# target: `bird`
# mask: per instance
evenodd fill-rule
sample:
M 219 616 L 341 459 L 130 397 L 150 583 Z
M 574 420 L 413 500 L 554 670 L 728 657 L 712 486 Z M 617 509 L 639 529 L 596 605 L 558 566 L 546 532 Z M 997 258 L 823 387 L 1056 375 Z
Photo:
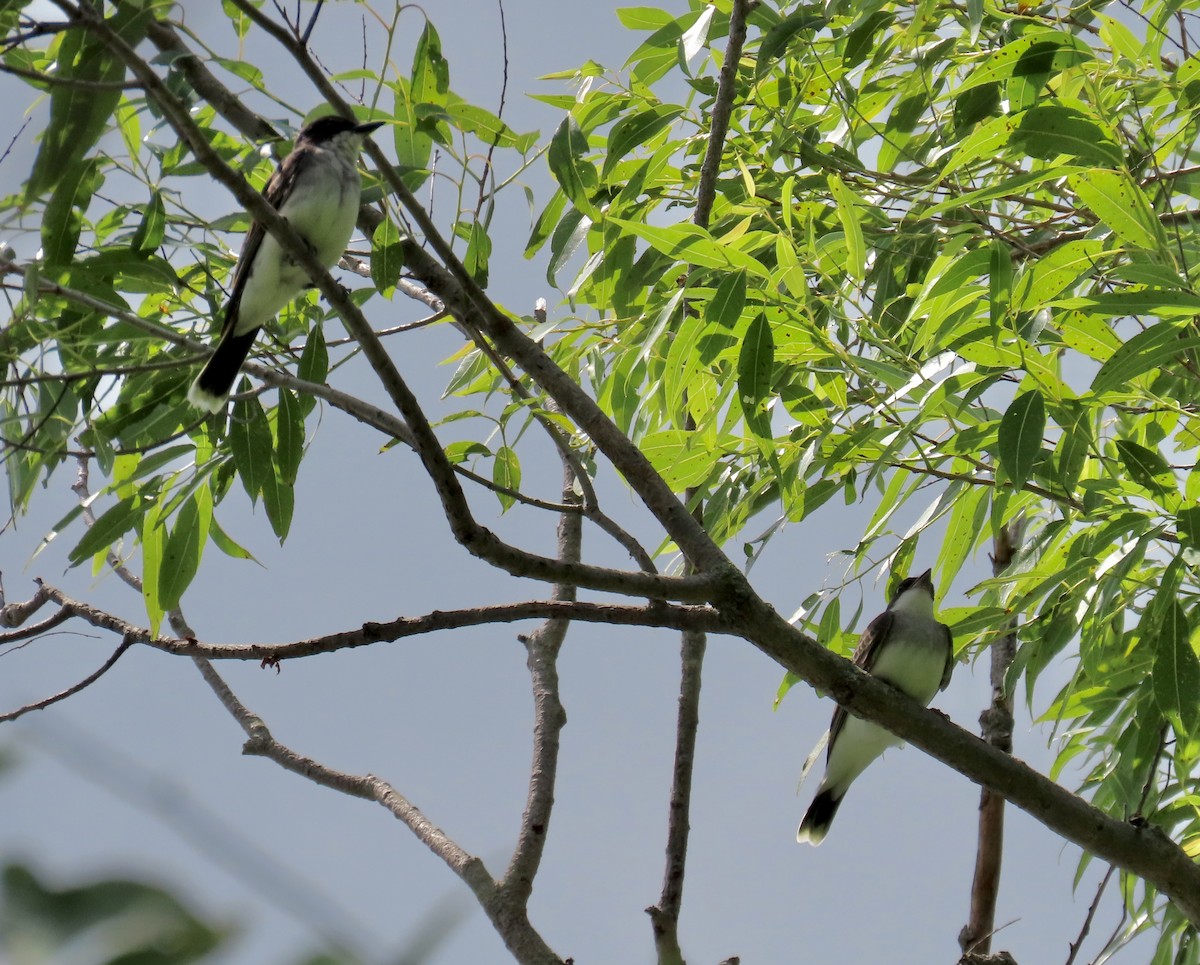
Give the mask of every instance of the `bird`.
M 299 131 L 294 147 L 272 175 L 263 192 L 264 199 L 298 232 L 324 267 L 331 268 L 342 257 L 355 224 L 360 205 L 361 185 L 357 161 L 366 137 L 385 123 L 380 121 L 362 123 L 332 114 L 313 120 Z M 253 220 L 245 237 L 237 265 L 216 349 L 191 385 L 187 397 L 190 404 L 214 414 L 221 411 L 259 330 L 312 282 L 308 273 L 257 220 Z
M 934 617 L 934 589 L 930 569 L 919 575 L 901 580 L 885 611 L 872 620 L 860 638 L 852 658 L 855 665 L 927 706 L 936 693 L 947 688 L 955 662 L 951 629 Z M 797 842 L 819 845 L 824 839 L 851 783 L 887 748 L 901 743 L 900 739 L 876 724 L 851 715 L 839 705 L 833 714 L 827 746 L 825 775 L 797 831 Z

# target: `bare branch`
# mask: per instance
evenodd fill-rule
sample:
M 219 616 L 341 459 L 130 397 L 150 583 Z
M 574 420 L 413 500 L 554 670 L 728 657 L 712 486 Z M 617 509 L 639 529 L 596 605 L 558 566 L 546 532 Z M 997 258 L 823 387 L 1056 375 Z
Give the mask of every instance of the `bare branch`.
M 254 661 L 291 659 L 396 640 L 439 631 L 541 618 L 621 625 L 668 627 L 673 629 L 694 628 L 715 632 L 729 632 L 731 628 L 716 611 L 705 607 L 691 607 L 656 604 L 645 606 L 626 606 L 564 600 L 539 600 L 450 611 L 437 611 L 418 617 L 403 617 L 383 623 L 367 622 L 357 629 L 289 643 L 224 645 L 203 644 L 193 639 L 148 638 L 145 634 L 138 640 L 156 649 L 181 655 Z
M 684 962 L 678 938 L 678 922 L 682 904 L 690 821 L 690 803 L 699 717 L 699 706 L 703 660 L 706 648 L 706 635 L 700 632 L 684 631 L 681 642 L 681 673 L 676 732 L 676 744 L 669 809 L 665 868 L 661 895 L 658 904 L 645 909 L 651 920 L 659 965 L 671 965 Z
M 0 626 L 9 627 L 17 627 L 22 625 L 51 598 L 43 586 L 39 583 L 35 592 L 29 600 L 24 602 L 7 604 L 0 597 Z
M 37 637 L 62 624 L 72 617 L 73 613 L 67 608 L 60 608 L 52 615 L 46 619 L 34 625 L 0 634 L 0 645 L 26 640 L 30 640 Z
M 550 618 L 522 640 L 525 644 L 534 700 L 534 729 L 533 754 L 527 798 L 516 845 L 501 885 L 524 910 L 527 906 L 544 850 L 552 810 L 560 744 L 559 735 L 566 722 L 566 714 L 560 699 L 557 658 L 570 624 L 568 619 Z M 582 520 L 578 514 L 564 514 L 560 516 L 557 535 L 559 559 L 576 562 L 581 558 Z M 575 473 L 568 461 L 563 460 L 563 502 L 578 501 L 575 485 Z M 571 603 L 576 601 L 576 588 L 568 584 L 556 584 L 553 590 L 553 601 Z
M 12 721 L 32 711 L 40 710 L 59 702 L 85 689 L 105 674 L 136 641 L 126 636 L 102 666 L 82 680 L 60 692 L 7 713 L 0 715 L 0 723 Z

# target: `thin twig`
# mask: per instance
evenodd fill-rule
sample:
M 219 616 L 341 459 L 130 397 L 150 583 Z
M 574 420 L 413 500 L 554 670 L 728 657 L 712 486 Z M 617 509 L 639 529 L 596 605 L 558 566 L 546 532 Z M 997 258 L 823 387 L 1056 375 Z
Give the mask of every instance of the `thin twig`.
M 502 121 L 506 102 L 506 96 L 509 78 L 509 66 L 506 19 L 503 0 L 496 0 L 499 13 L 502 62 L 502 76 L 496 117 Z M 489 145 L 484 161 L 484 166 L 479 179 L 479 193 L 473 218 L 478 222 L 487 194 L 487 184 L 491 174 L 495 149 L 500 137 L 499 131 Z
M 7 713 L 0 714 L 0 723 L 15 720 L 29 712 L 43 709 L 61 701 L 85 689 L 110 670 L 136 640 L 126 636 L 101 667 L 77 683 L 53 695 L 31 703 Z
M 1100 882 L 1075 941 L 1069 943 L 1069 954 L 1063 965 L 1073 965 L 1083 943 L 1089 932 L 1103 894 L 1115 870 L 1115 866 L 1109 865 L 1105 874 Z

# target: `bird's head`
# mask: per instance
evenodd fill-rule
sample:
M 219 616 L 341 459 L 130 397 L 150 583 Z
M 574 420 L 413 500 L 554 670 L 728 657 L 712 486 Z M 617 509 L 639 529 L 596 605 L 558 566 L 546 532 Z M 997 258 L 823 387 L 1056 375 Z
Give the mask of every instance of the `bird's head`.
M 931 577 L 931 570 L 927 570 L 918 576 L 906 578 L 900 582 L 888 606 L 889 610 L 924 616 L 933 616 L 934 588 Z
M 337 149 L 356 156 L 361 149 L 364 138 L 383 125 L 384 121 L 359 122 L 337 115 L 325 115 L 314 120 L 301 129 L 295 145 L 298 147 L 304 144 Z

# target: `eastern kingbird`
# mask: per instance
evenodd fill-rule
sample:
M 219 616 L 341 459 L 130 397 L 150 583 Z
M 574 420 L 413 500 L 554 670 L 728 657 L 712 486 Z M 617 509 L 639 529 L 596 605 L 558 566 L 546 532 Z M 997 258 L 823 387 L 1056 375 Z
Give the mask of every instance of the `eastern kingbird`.
M 901 580 L 886 610 L 869 623 L 854 652 L 852 661 L 865 671 L 895 687 L 926 706 L 949 682 L 954 664 L 953 642 L 949 627 L 937 621 L 933 613 L 934 593 L 930 569 L 921 575 Z M 833 714 L 826 756 L 826 772 L 815 797 L 799 827 L 796 840 L 818 846 L 825 837 L 840 804 L 851 783 L 890 746 L 902 743 L 897 737 L 877 725 L 851 715 L 839 705 Z
M 338 116 L 324 116 L 305 126 L 298 134 L 294 149 L 271 176 L 262 195 L 281 214 L 309 245 L 320 262 L 327 268 L 334 266 L 345 251 L 360 208 L 361 182 L 357 164 L 364 138 L 384 122 L 361 123 Z M 199 408 L 215 413 L 221 411 L 259 330 L 311 283 L 309 275 L 280 245 L 261 223 L 253 221 L 246 235 L 238 261 L 217 348 L 189 389 L 188 400 Z

